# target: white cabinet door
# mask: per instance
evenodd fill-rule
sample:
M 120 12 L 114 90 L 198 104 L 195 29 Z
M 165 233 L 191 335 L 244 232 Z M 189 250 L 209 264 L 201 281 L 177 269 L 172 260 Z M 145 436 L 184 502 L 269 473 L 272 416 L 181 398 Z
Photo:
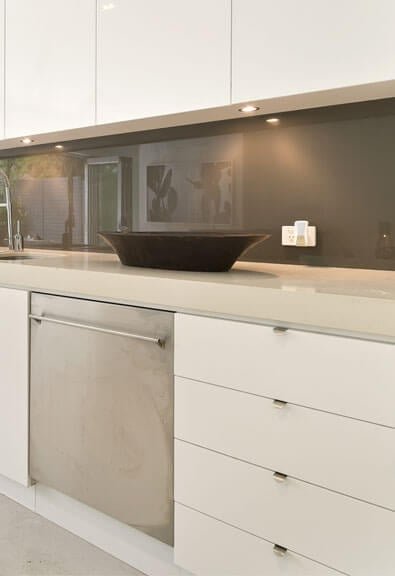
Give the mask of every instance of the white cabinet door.
M 334 0 L 330 1 L 298 0 L 233 0 L 232 29 L 233 59 L 232 101 L 237 102 L 382 81 L 395 78 L 395 36 L 394 32 L 395 4 L 392 0 Z
M 395 376 L 395 345 L 391 344 L 292 330 L 284 332 L 261 325 L 181 314 L 175 314 L 175 375 L 180 376 L 312 408 L 388 426 L 395 427 L 395 388 L 393 384 Z
M 162 2 L 155 0 L 98 0 L 98 59 L 97 100 L 98 122 L 104 123 L 225 105 L 230 103 L 230 71 L 231 63 L 230 0 L 167 0 Z
M 395 510 L 395 429 L 289 404 L 280 408 L 270 399 L 188 379 L 175 377 L 175 438 L 180 439 L 311 483 Z
M 8 138 L 73 128 L 95 124 L 95 38 L 96 0 L 6 0 L 6 88 L 5 92 L 6 106 L 5 133 Z
M 275 549 L 271 543 L 248 533 L 184 506 L 176 503 L 175 508 L 175 562 L 198 576 L 342 576 L 340 573 L 289 551 L 283 556 L 279 556 L 274 553 Z
M 271 542 L 351 576 L 393 576 L 395 561 L 395 515 L 392 511 L 288 477 L 285 482 L 277 482 L 271 471 L 188 443 L 175 440 L 175 502 L 188 507 Z M 180 530 L 176 525 L 176 550 Z M 266 576 L 273 576 L 269 570 L 261 572 Z
M 28 292 L 4 288 L 0 288 L 0 308 L 1 312 L 0 333 L 0 474 L 18 482 L 24 485 L 28 485 L 28 405 L 29 401 L 28 378 L 29 331 L 28 322 L 29 298 Z

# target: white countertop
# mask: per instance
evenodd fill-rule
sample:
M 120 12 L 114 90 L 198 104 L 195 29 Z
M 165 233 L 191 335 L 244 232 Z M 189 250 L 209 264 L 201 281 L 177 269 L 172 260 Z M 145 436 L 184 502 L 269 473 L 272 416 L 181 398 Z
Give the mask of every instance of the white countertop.
M 239 262 L 228 273 L 208 273 L 180 272 L 127 267 L 122 266 L 114 254 L 63 252 L 26 251 L 27 255 L 32 254 L 36 258 L 16 261 L 0 261 L 0 285 L 59 294 L 67 294 L 96 299 L 115 301 L 143 306 L 278 325 L 284 325 L 331 333 L 338 333 L 395 342 L 395 271 L 382 271 Z

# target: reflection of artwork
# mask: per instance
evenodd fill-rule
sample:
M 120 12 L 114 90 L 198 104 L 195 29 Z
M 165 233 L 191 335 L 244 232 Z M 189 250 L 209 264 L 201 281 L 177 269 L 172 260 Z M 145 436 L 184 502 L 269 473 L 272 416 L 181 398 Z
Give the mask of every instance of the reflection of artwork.
M 172 216 L 177 207 L 178 199 L 177 193 L 172 184 L 173 169 L 164 165 L 147 166 L 147 208 L 148 220 L 154 222 L 168 222 L 172 221 Z
M 200 169 L 200 180 L 187 179 L 195 190 L 201 191 L 200 206 L 200 217 L 201 221 L 219 224 L 232 224 L 232 163 L 227 161 L 221 162 L 210 162 L 202 163 Z
M 198 164 L 171 163 L 150 165 L 146 166 L 146 217 L 148 222 L 156 223 L 191 224 L 202 226 L 215 224 L 228 226 L 233 224 L 233 175 L 232 162 L 228 161 L 206 162 Z

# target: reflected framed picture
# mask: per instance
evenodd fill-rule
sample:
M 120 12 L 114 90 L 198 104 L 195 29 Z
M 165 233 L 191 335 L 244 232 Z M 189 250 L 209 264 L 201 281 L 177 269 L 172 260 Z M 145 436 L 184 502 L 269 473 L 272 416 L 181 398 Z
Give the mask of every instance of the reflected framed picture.
M 146 166 L 145 210 L 147 223 L 165 223 L 170 230 L 173 224 L 176 229 L 190 225 L 202 228 L 216 225 L 230 228 L 233 223 L 233 206 L 234 200 L 233 165 L 231 161 L 222 161 L 218 162 L 204 162 L 196 166 L 190 164 L 174 163 L 153 164 Z

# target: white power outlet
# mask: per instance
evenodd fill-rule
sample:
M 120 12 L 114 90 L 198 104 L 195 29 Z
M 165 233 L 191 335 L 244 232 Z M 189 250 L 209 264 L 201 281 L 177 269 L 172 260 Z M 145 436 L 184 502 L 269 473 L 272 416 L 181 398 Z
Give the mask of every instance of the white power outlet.
M 295 226 L 283 226 L 282 229 L 282 245 L 285 246 L 295 246 L 296 242 Z
M 282 246 L 296 246 L 296 226 L 282 226 Z M 307 231 L 307 241 L 301 247 L 316 247 L 316 226 L 308 226 Z

